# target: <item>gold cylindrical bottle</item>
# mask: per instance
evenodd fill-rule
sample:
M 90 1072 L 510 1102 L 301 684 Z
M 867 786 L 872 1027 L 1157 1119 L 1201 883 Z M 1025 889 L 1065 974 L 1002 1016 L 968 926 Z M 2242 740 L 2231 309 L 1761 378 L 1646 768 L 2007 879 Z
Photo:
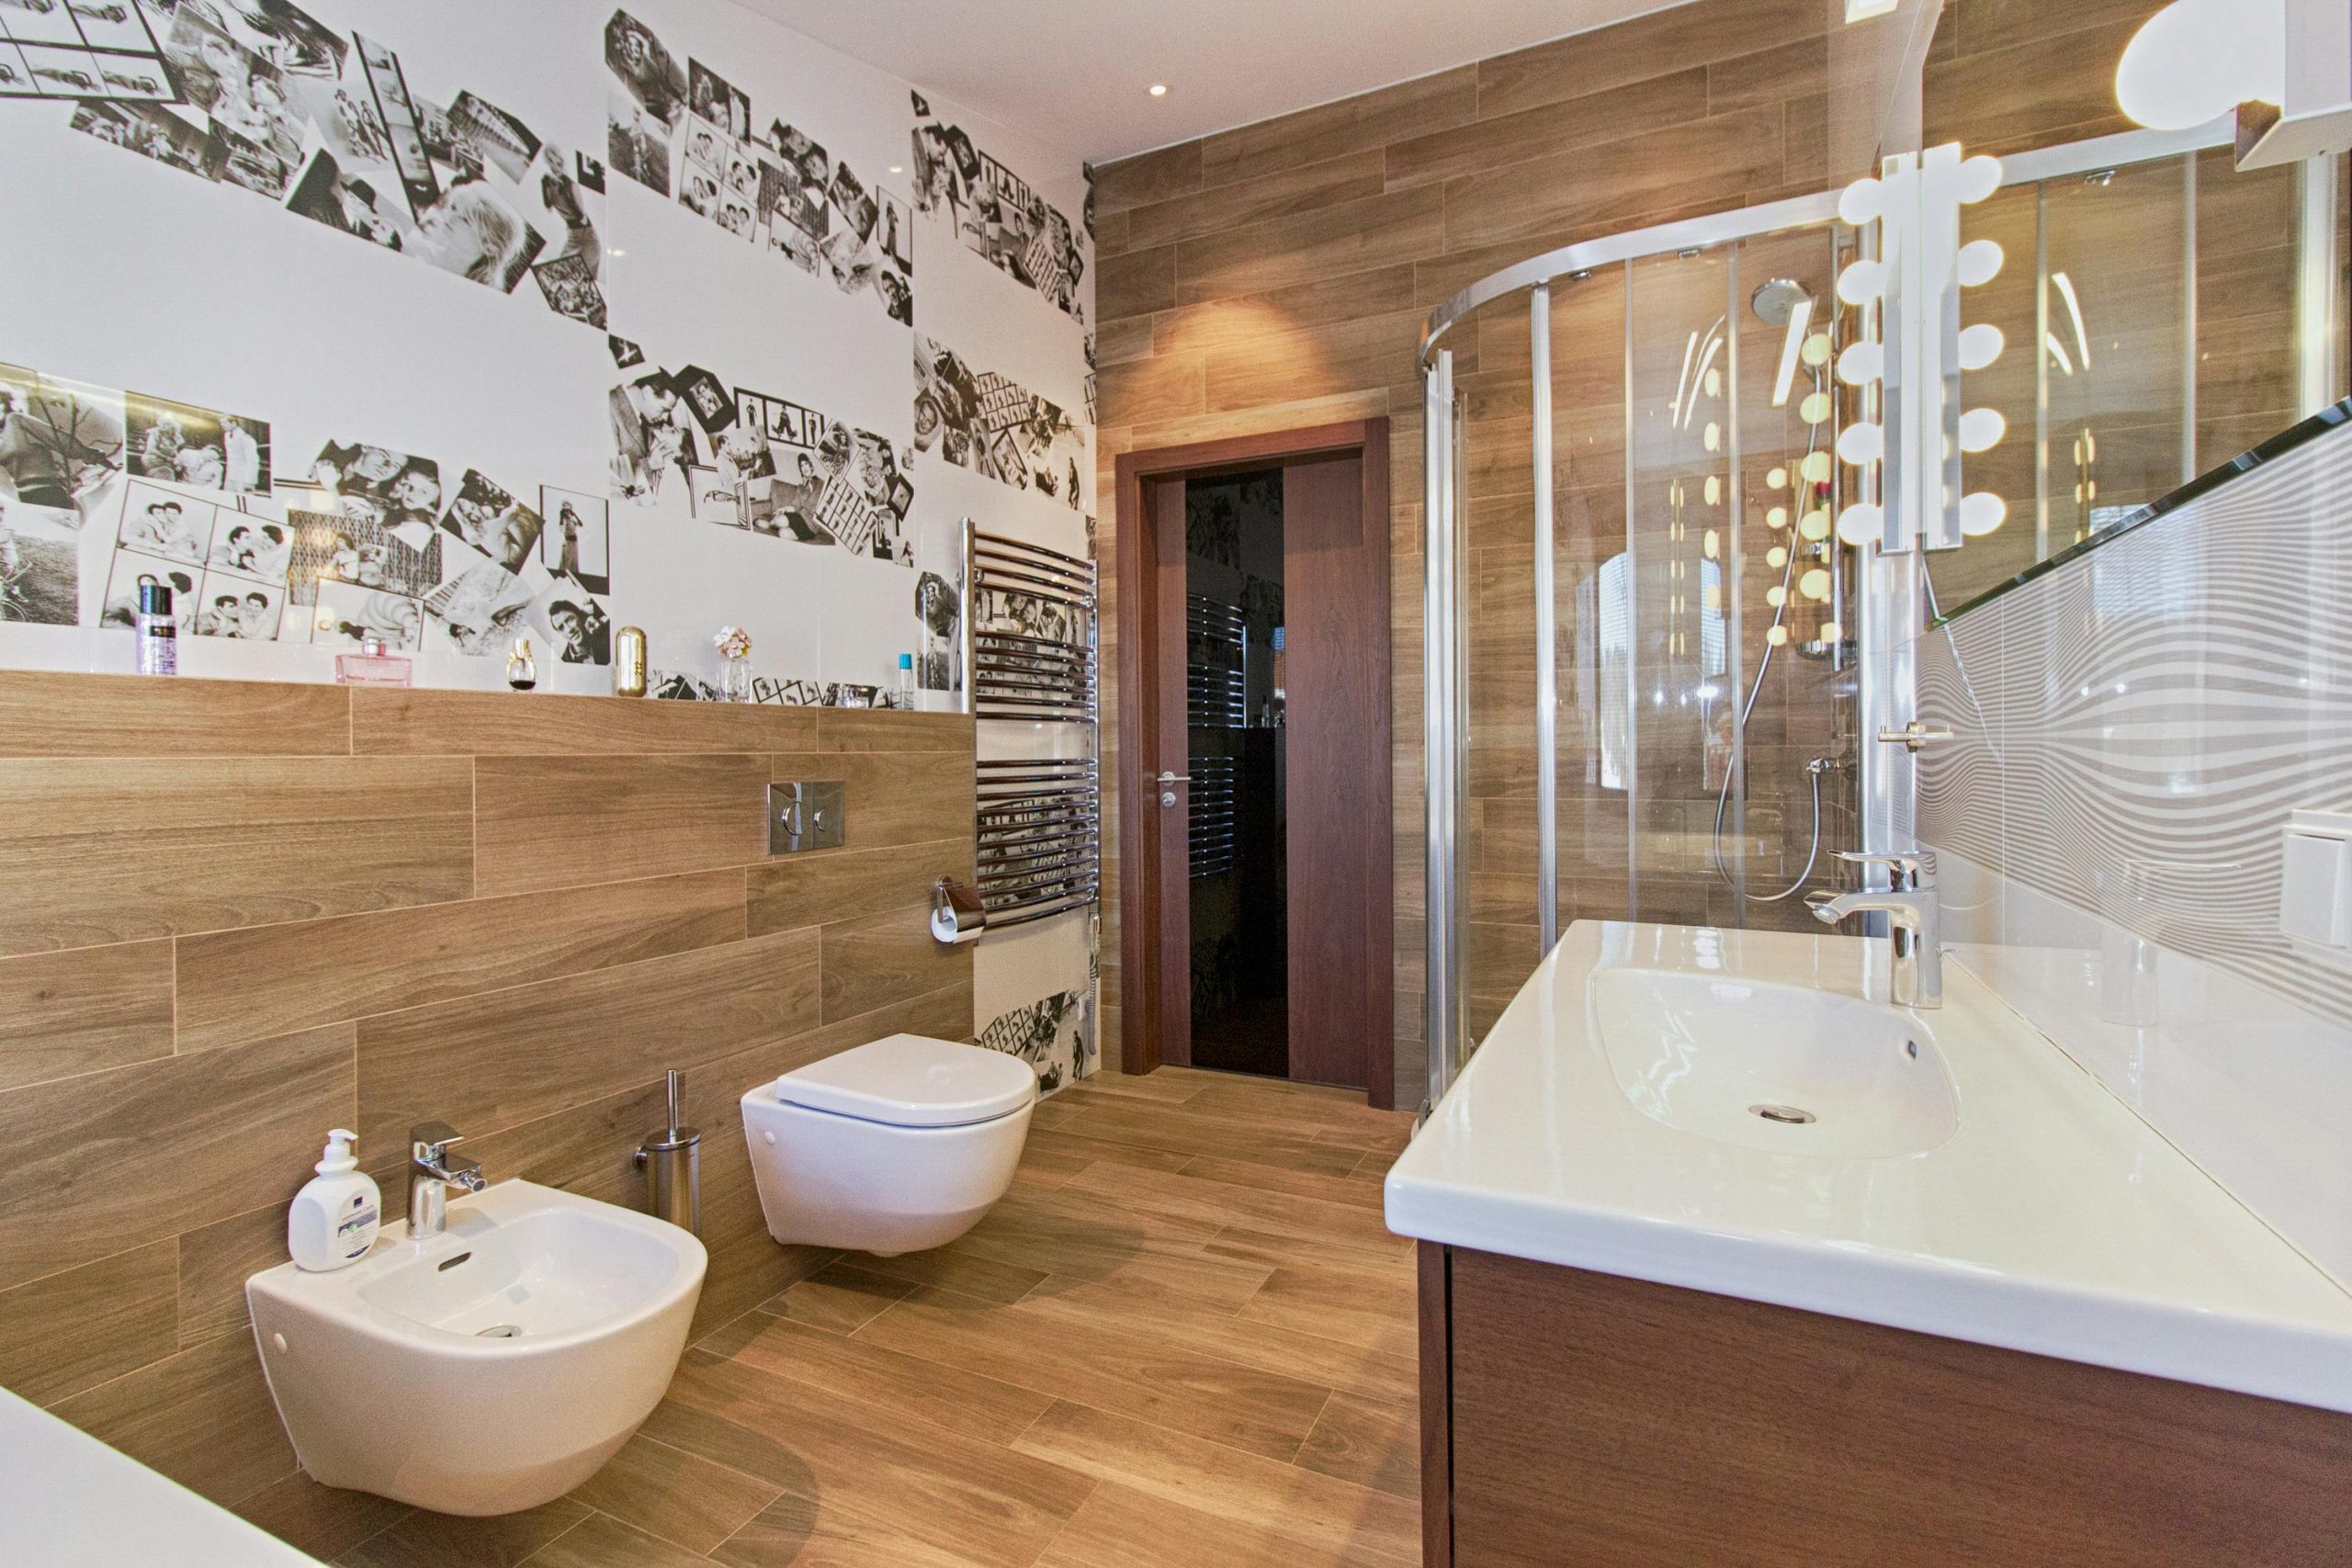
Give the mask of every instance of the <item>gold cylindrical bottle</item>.
M 620 628 L 616 636 L 615 649 L 615 694 L 627 697 L 642 697 L 646 694 L 648 681 L 647 644 L 643 629 L 632 626 Z

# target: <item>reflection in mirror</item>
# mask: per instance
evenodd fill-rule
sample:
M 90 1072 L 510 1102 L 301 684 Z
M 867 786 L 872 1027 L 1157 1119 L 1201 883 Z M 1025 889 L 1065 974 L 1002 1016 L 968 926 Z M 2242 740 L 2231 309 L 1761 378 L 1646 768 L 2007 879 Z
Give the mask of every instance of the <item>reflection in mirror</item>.
M 2007 502 L 2007 521 L 1958 551 L 1929 557 L 1937 614 L 1948 615 L 1998 591 L 2043 560 L 2102 538 L 2199 475 L 2252 448 L 2342 394 L 2345 195 L 2341 159 L 2322 157 L 2301 165 L 2237 172 L 2227 147 L 2011 185 L 1963 215 L 1963 240 L 1997 243 L 2006 261 L 1995 277 L 1968 292 L 1967 320 L 1996 326 L 2018 349 L 1966 380 L 1966 406 L 1991 412 L 1963 434 L 1968 490 L 1996 492 Z

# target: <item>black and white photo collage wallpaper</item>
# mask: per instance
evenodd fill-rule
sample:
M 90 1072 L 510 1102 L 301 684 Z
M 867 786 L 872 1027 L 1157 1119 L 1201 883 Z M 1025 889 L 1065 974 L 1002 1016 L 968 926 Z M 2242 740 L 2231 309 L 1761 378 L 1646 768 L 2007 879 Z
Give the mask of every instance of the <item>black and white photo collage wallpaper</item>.
M 221 243 L 264 254 L 312 230 L 260 213 L 249 197 L 601 333 L 612 368 L 548 388 L 536 357 L 518 369 L 511 403 L 539 421 L 520 443 L 492 423 L 405 419 L 403 400 L 436 396 L 430 376 L 374 377 L 364 361 L 274 333 L 267 299 L 245 301 L 247 340 L 280 350 L 280 375 L 249 398 L 279 409 L 218 409 L 78 380 L 94 365 L 163 365 L 204 386 L 209 367 L 168 348 L 122 350 L 123 332 L 42 333 L 35 350 L 0 326 L 0 625 L 127 627 L 142 580 L 171 585 L 183 633 L 196 638 L 501 658 L 525 635 L 556 665 L 607 665 L 620 619 L 646 625 L 668 695 L 712 694 L 711 627 L 678 625 L 700 558 L 724 562 L 730 590 L 771 540 L 780 601 L 821 635 L 773 617 L 762 633 L 757 701 L 889 703 L 900 649 L 914 690 L 951 699 L 961 684 L 962 517 L 1016 532 L 1089 517 L 1091 412 L 1069 407 L 1091 355 L 1092 195 L 1074 164 L 1050 197 L 1035 176 L 1052 164 L 899 84 L 871 110 L 782 63 L 806 40 L 673 0 L 554 18 L 567 36 L 537 41 L 505 12 L 477 46 L 467 8 L 311 0 L 334 23 L 288 0 L 0 0 L 0 153 L 15 161 L 30 133 L 91 140 L 223 189 Z M 844 326 L 824 326 L 808 366 L 775 351 L 649 355 L 643 344 L 703 341 L 711 321 L 743 311 L 869 321 L 910 346 L 885 358 Z M 499 104 L 526 51 L 600 75 L 582 105 L 603 104 L 605 142 L 526 94 L 536 125 Z M 697 292 L 720 251 L 746 244 L 836 286 L 839 310 L 800 293 L 763 300 Z M 438 323 L 395 307 L 444 287 L 399 283 L 355 244 L 346 279 L 374 332 L 400 320 L 429 340 Z M 946 274 L 928 332 L 914 331 L 917 230 Z M 933 468 L 919 502 L 917 460 L 941 462 L 1052 504 L 1041 517 Z M 659 277 L 656 292 L 616 290 L 615 203 L 631 207 L 631 277 Z M 724 232 L 646 227 L 647 194 Z M 989 363 L 1041 365 L 1057 393 L 1045 397 Z M 89 205 L 87 172 L 51 179 L 60 203 Z M 756 553 L 695 547 L 698 528 L 726 529 Z M 831 561 L 861 574 L 854 592 L 833 592 Z M 628 597 L 654 577 L 663 590 L 632 615 Z

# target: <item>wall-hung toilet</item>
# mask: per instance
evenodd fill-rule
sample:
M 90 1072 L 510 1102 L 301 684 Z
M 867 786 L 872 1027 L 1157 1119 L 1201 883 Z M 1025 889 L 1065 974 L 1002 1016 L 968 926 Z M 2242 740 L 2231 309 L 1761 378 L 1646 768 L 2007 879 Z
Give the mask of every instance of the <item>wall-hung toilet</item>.
M 743 1094 L 741 1105 L 750 1155 L 768 1229 L 776 1241 L 894 1256 L 942 1246 L 968 1231 L 1008 1189 L 1020 1157 L 1037 1093 L 1035 1070 L 1023 1059 L 985 1048 L 900 1033 L 860 1046 L 790 1072 Z

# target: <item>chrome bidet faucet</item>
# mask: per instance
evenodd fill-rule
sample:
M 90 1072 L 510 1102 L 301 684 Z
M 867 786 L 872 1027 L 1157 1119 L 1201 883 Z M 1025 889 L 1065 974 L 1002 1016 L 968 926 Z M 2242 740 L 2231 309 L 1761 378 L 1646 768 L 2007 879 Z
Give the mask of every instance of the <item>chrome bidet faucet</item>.
M 462 1135 L 444 1122 L 432 1122 L 411 1128 L 412 1161 L 409 1169 L 408 1235 L 411 1241 L 442 1235 L 445 1227 L 447 1189 L 457 1186 L 472 1194 L 481 1191 L 486 1185 L 479 1161 L 449 1158 L 447 1150 L 462 1140 Z
M 1853 864 L 1887 866 L 1891 886 L 1885 890 L 1863 889 L 1839 896 L 1815 894 L 1807 898 L 1814 913 L 1824 924 L 1835 925 L 1858 913 L 1881 912 L 1888 915 L 1892 947 L 1892 1001 L 1899 1007 L 1928 1010 L 1942 1006 L 1940 919 L 1932 858 L 1923 853 L 1870 853 L 1840 852 L 1838 858 Z

